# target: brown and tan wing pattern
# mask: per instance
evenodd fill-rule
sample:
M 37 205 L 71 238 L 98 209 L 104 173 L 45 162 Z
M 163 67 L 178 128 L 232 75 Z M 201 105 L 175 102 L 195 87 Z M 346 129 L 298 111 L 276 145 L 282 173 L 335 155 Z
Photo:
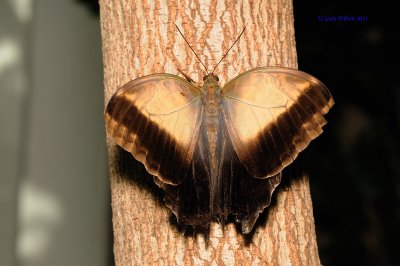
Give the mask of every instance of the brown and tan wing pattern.
M 192 163 L 187 175 L 179 185 L 171 185 L 160 182 L 156 183 L 165 191 L 165 200 L 166 204 L 176 216 L 180 223 L 207 230 L 211 222 L 219 222 L 223 225 L 232 218 L 237 222 L 241 224 L 242 233 L 246 234 L 251 232 L 256 221 L 259 215 L 264 209 L 270 205 L 272 195 L 275 189 L 279 185 L 281 178 L 281 173 L 275 176 L 265 179 L 258 179 L 253 177 L 246 169 L 239 159 L 235 151 L 225 123 L 222 118 L 222 114 L 220 114 L 220 123 L 218 127 L 218 144 L 216 152 L 218 173 L 214 177 L 212 174 L 208 145 L 208 141 L 205 122 L 201 124 L 197 143 L 194 151 Z
M 185 176 L 191 163 L 195 146 L 198 136 L 202 114 L 202 107 L 200 99 L 201 90 L 178 76 L 167 74 L 154 74 L 137 79 L 127 83 L 116 92 L 109 102 L 105 112 L 105 117 L 108 134 L 114 139 L 115 143 L 132 153 L 136 159 L 144 164 L 148 172 L 158 177 L 162 182 L 170 184 L 179 184 Z
M 224 116 L 233 145 L 240 160 L 254 177 L 265 178 L 273 176 L 279 173 L 297 157 L 298 153 L 305 149 L 311 141 L 322 133 L 322 126 L 327 123 L 323 116 L 327 113 L 334 103 L 333 99 L 328 89 L 318 80 L 309 74 L 293 69 L 261 67 L 246 72 L 238 76 L 226 84 L 222 89 L 224 96 L 222 107 Z

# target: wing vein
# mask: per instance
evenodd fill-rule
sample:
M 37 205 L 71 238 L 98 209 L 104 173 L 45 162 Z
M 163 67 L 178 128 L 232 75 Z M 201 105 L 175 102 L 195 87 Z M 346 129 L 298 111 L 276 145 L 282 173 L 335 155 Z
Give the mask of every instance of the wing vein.
M 159 114 L 152 113 L 147 110 L 147 109 L 146 107 L 146 111 L 149 115 L 150 116 L 164 116 L 169 115 L 174 113 L 179 112 L 183 109 L 184 109 L 189 106 L 193 104 L 199 100 L 201 98 L 199 97 L 195 99 L 183 106 L 177 109 L 170 112 Z M 147 107 L 147 104 L 146 105 Z
M 283 105 L 273 106 L 265 106 L 254 104 L 249 102 L 232 96 L 226 95 L 226 98 L 230 98 L 230 99 L 238 101 L 248 105 L 265 109 L 270 109 L 281 108 L 286 106 L 288 102 L 287 98 L 286 101 Z

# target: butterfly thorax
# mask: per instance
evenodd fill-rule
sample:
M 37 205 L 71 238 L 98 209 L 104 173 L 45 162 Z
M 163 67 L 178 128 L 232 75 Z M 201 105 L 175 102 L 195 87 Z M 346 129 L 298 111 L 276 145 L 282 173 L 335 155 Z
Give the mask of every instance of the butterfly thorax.
M 218 136 L 219 122 L 221 110 L 221 89 L 218 83 L 218 77 L 211 75 L 204 82 L 202 89 L 202 98 L 204 109 L 203 124 L 205 128 L 207 138 L 209 154 L 210 168 L 211 172 L 210 189 L 210 202 L 211 204 L 210 209 L 212 215 L 218 215 L 214 212 L 216 211 L 216 206 L 212 206 L 217 202 L 213 199 L 218 199 L 219 187 L 220 180 L 218 180 L 219 175 L 218 170 L 217 147 Z
M 202 99 L 205 109 L 205 115 L 211 117 L 218 117 L 220 108 L 221 99 L 222 95 L 221 94 L 221 89 L 218 83 L 218 77 L 216 76 L 212 76 L 205 80 L 205 81 L 202 87 Z
M 215 157 L 215 152 L 216 146 L 219 121 L 220 110 L 221 98 L 221 89 L 218 83 L 218 80 L 214 78 L 216 76 L 212 76 L 205 80 L 202 89 L 202 99 L 204 107 L 204 121 L 206 130 L 210 153 L 211 157 Z M 210 158 L 211 162 L 215 161 L 214 158 Z

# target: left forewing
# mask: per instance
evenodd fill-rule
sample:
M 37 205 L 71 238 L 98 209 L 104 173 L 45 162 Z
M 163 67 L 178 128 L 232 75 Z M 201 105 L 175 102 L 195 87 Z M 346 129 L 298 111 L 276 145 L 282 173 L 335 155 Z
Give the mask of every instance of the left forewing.
M 155 74 L 134 80 L 126 84 L 115 93 L 108 104 L 105 114 L 105 118 L 107 125 L 107 131 L 117 144 L 132 154 L 136 159 L 144 164 L 148 172 L 156 176 L 165 183 L 174 184 L 181 183 L 191 163 L 200 125 L 202 109 L 200 98 L 200 91 L 190 83 L 176 76 L 168 74 Z

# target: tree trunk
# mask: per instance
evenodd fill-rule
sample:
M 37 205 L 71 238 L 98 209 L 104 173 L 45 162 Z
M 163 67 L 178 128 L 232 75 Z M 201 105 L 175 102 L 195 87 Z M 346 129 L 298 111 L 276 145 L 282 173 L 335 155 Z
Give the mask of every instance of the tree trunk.
M 101 0 L 100 5 L 104 63 L 105 102 L 107 102 L 118 87 L 133 79 L 145 75 L 164 72 L 178 74 L 177 69 L 181 69 L 195 80 L 201 81 L 205 71 L 175 28 L 175 23 L 181 28 L 186 38 L 210 71 L 235 40 L 239 32 L 246 26 L 246 30 L 238 43 L 227 56 L 215 72 L 220 78 L 221 85 L 246 70 L 261 66 L 281 66 L 297 68 L 293 19 L 293 6 L 291 1 L 277 0 L 268 1 L 256 0 L 222 1 L 192 1 L 186 2 L 173 0 L 133 1 Z M 210 265 L 320 265 L 319 261 L 308 181 L 306 176 L 291 181 L 287 188 L 278 190 L 275 196 L 275 202 L 268 213 L 250 236 L 243 236 L 233 224 L 228 224 L 224 230 L 217 224 L 212 224 L 210 234 L 206 239 L 203 235 L 183 236 L 177 229 L 171 217 L 171 212 L 163 203 L 151 178 L 140 164 L 116 147 L 112 141 L 108 139 L 110 179 L 111 184 L 114 238 L 114 251 L 116 265 L 136 265 L 143 264 L 172 265 Z

